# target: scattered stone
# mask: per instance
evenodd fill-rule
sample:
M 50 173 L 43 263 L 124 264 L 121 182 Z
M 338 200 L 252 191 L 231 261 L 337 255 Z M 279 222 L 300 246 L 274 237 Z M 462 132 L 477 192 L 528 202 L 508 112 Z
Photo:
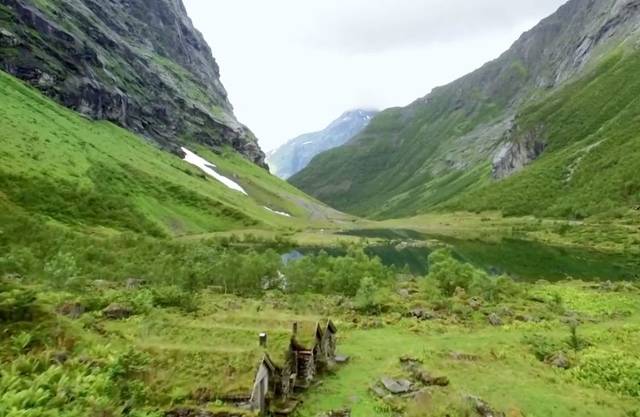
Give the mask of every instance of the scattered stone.
M 57 312 L 62 315 L 66 316 L 72 319 L 76 319 L 80 317 L 85 311 L 85 307 L 77 302 L 67 302 L 58 307 Z
M 480 298 L 476 297 L 472 297 L 468 302 L 468 304 L 472 309 L 477 311 L 478 310 L 482 307 L 483 303 L 483 302 Z
M 17 36 L 13 33 L 3 28 L 0 28 L 0 46 L 4 46 L 13 47 L 18 46 L 20 42 Z
M 102 311 L 104 317 L 114 320 L 118 320 L 127 318 L 133 315 L 134 313 L 133 309 L 127 306 L 115 303 L 112 303 Z
M 380 381 L 386 389 L 390 392 L 395 395 L 404 394 L 408 393 L 412 391 L 412 385 L 410 381 L 402 379 L 403 380 L 397 380 L 387 377 L 383 377 Z
M 20 274 L 16 273 L 7 273 L 3 275 L 3 279 L 5 280 L 12 281 L 22 281 L 23 277 Z
M 411 356 L 406 355 L 399 358 L 399 359 L 402 364 L 406 364 L 410 365 L 415 364 L 422 364 L 423 362 L 422 360 Z
M 146 281 L 142 279 L 132 278 L 128 278 L 130 279 L 127 279 L 125 284 L 127 289 L 138 289 L 146 285 Z
M 426 371 L 422 369 L 416 369 L 413 373 L 413 377 L 420 382 L 426 386 L 435 386 L 444 387 L 449 385 L 450 383 L 449 379 L 445 376 L 434 377 Z
M 468 396 L 467 398 L 473 405 L 478 414 L 482 417 L 506 417 L 504 413 L 499 412 L 492 409 L 490 405 L 479 398 L 474 396 Z
M 525 322 L 534 322 L 535 320 L 532 316 L 528 315 L 518 314 L 514 317 L 516 321 Z
M 493 326 L 501 326 L 503 323 L 501 318 L 495 313 L 491 313 L 488 317 L 488 319 L 489 323 Z
M 69 358 L 69 353 L 67 352 L 56 352 L 55 354 L 54 352 L 52 359 L 57 363 L 61 365 L 67 362 Z
M 227 411 L 213 412 L 209 411 L 190 408 L 176 408 L 175 410 L 169 411 L 165 413 L 165 417 L 242 417 L 242 414 L 232 413 Z
M 198 404 L 205 404 L 210 402 L 214 400 L 214 395 L 211 389 L 206 387 L 201 387 L 194 390 L 191 394 L 191 398 Z
M 549 357 L 546 362 L 550 365 L 556 368 L 563 369 L 570 369 L 571 365 L 569 358 L 562 352 L 557 352 Z
M 423 321 L 430 320 L 437 318 L 436 314 L 434 312 L 427 310 L 419 308 L 417 308 L 409 311 L 409 316 Z
M 507 317 L 513 317 L 514 313 L 513 312 L 509 307 L 504 306 L 500 308 L 499 314 L 500 316 Z
M 349 356 L 344 356 L 338 355 L 334 357 L 334 362 L 338 364 L 343 364 L 349 362 L 350 358 Z
M 97 289 L 101 290 L 108 289 L 112 289 L 116 287 L 115 283 L 110 281 L 102 280 L 95 280 L 92 282 L 92 286 Z
M 476 361 L 480 359 L 480 357 L 476 355 L 463 353 L 459 352 L 451 352 L 449 355 L 450 358 L 457 361 Z
M 380 386 L 374 385 L 376 386 L 371 387 L 371 390 L 376 397 L 380 398 L 384 398 L 387 396 L 387 392 L 382 388 Z
M 345 409 L 341 410 L 336 410 L 325 413 L 318 414 L 318 416 L 316 417 L 350 417 L 351 415 L 351 410 L 349 409 Z
M 410 294 L 409 290 L 405 289 L 401 289 L 397 291 L 398 295 L 402 298 L 405 299 L 409 298 Z

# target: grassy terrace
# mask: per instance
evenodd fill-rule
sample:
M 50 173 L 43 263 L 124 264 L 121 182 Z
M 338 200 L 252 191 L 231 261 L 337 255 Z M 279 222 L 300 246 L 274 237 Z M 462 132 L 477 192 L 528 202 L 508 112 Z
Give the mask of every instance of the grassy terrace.
M 265 330 L 269 335 L 269 350 L 275 357 L 286 348 L 293 320 L 303 324 L 303 333 L 310 333 L 319 317 L 335 316 L 339 329 L 338 351 L 351 356 L 350 362 L 324 377 L 303 396 L 304 403 L 296 415 L 310 417 L 333 409 L 350 408 L 356 417 L 397 415 L 398 411 L 417 416 L 465 416 L 469 406 L 464 397 L 474 395 L 510 416 L 612 416 L 629 417 L 640 411 L 640 388 L 637 384 L 640 367 L 637 346 L 640 341 L 640 289 L 628 284 L 612 287 L 576 282 L 528 285 L 521 294 L 499 302 L 484 301 L 478 306 L 470 307 L 473 298 L 459 293 L 448 300 L 449 306 L 434 310 L 438 304 L 421 281 L 404 281 L 395 287 L 411 295 L 390 297 L 384 314 L 373 316 L 358 313 L 337 297 L 266 294 L 262 299 L 241 298 L 204 291 L 194 299 L 197 309 L 190 312 L 178 307 L 158 307 L 148 302 L 150 289 L 95 289 L 90 296 L 58 291 L 41 292 L 37 300 L 42 311 L 37 322 L 4 323 L 1 360 L 5 365 L 0 389 L 7 408 L 21 403 L 15 390 L 21 385 L 6 384 L 20 372 L 23 381 L 42 391 L 43 402 L 58 390 L 73 390 L 79 396 L 64 409 L 71 416 L 79 404 L 89 404 L 95 412 L 101 408 L 76 390 L 98 390 L 89 376 L 112 375 L 120 365 L 128 369 L 128 390 L 140 389 L 132 381 L 144 382 L 144 401 L 136 407 L 137 412 L 159 410 L 188 406 L 216 411 L 227 410 L 232 406 L 216 399 L 249 392 L 261 351 L 256 336 Z M 370 389 L 382 376 L 408 377 L 398 358 L 408 355 L 423 362 L 424 368 L 434 375 L 448 377 L 450 386 L 423 388 L 419 396 L 378 398 Z M 136 311 L 131 318 L 116 321 L 105 319 L 98 310 L 88 311 L 76 320 L 54 312 L 62 304 L 74 301 L 96 308 L 115 298 L 130 300 Z M 570 369 L 559 369 L 548 363 L 549 355 L 559 351 L 565 352 Z M 434 319 L 425 321 L 404 317 L 409 310 L 417 308 L 435 311 Z M 49 374 L 57 369 L 75 380 L 56 382 L 58 388 L 52 388 Z M 566 321 L 571 319 L 579 322 L 575 344 Z M 486 319 L 491 312 L 499 315 L 503 325 L 491 326 Z M 37 377 L 38 369 L 50 361 L 53 368 Z M 67 356 L 64 363 L 55 365 L 61 351 Z M 0 415 L 12 416 L 10 409 L 0 407 Z M 31 398 L 24 390 L 21 398 Z M 32 412 L 39 412 L 35 401 Z

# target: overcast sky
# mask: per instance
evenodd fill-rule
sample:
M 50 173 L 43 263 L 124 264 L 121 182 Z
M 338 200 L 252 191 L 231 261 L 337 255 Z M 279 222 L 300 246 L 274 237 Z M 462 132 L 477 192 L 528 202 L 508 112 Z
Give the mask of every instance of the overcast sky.
M 525 31 L 555 10 L 567 0 L 183 0 L 191 17 L 210 45 L 221 68 L 222 81 L 227 89 L 238 119 L 253 130 L 266 152 L 300 134 L 321 129 L 346 110 L 363 107 L 380 109 L 404 105 L 427 94 L 433 87 L 447 83 L 473 70 L 502 53 Z

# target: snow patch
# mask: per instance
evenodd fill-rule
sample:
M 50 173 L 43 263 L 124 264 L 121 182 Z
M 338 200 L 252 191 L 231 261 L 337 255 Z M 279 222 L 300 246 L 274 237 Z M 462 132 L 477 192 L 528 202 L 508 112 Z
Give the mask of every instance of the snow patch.
M 270 212 L 271 212 L 278 215 L 286 217 L 291 217 L 291 215 L 287 213 L 274 210 L 266 206 L 263 207 Z
M 234 181 L 216 172 L 214 169 L 216 166 L 208 161 L 202 158 L 196 154 L 183 147 L 181 149 L 185 154 L 184 161 L 195 166 L 199 168 L 204 172 L 218 181 L 230 189 L 243 193 L 244 195 L 248 195 L 244 189 L 240 185 Z
M 312 141 L 309 141 L 302 143 L 302 145 L 308 145 L 314 143 Z

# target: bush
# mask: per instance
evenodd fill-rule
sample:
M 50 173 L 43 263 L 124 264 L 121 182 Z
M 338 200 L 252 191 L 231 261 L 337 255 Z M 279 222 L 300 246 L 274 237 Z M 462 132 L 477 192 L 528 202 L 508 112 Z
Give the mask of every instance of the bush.
M 469 294 L 480 296 L 489 301 L 496 302 L 518 295 L 521 291 L 519 286 L 509 276 L 491 277 L 484 271 L 474 267 L 470 264 L 461 262 L 454 258 L 450 250 L 442 249 L 429 254 L 429 266 L 430 270 L 427 280 L 436 283 L 442 294 L 448 297 L 453 296 L 458 288 L 462 289 Z M 432 292 L 431 288 L 426 290 Z
M 154 306 L 163 308 L 174 307 L 179 308 L 187 312 L 192 312 L 197 309 L 193 292 L 189 292 L 182 289 L 177 286 L 163 286 L 163 287 L 152 288 L 153 302 Z
M 596 350 L 589 351 L 582 357 L 578 366 L 572 370 L 573 376 L 577 379 L 584 382 L 601 387 L 610 391 L 621 394 L 640 398 L 640 358 L 627 355 L 620 352 L 608 352 Z
M 331 257 L 325 252 L 321 252 L 317 255 L 309 256 L 288 264 L 283 271 L 286 278 L 286 291 L 290 293 L 303 293 L 307 292 L 331 295 L 343 295 L 351 297 L 355 296 L 360 288 L 362 280 L 368 276 L 376 286 L 384 286 L 391 282 L 394 276 L 393 271 L 383 265 L 379 258 L 368 256 L 361 245 L 352 245 L 347 247 L 347 255 L 340 257 Z
M 41 313 L 40 307 L 37 303 L 37 296 L 34 290 L 26 288 L 20 288 L 8 283 L 0 281 L 0 322 L 21 321 L 31 321 Z
M 357 310 L 363 313 L 370 314 L 379 314 L 382 312 L 386 296 L 385 292 L 381 290 L 374 279 L 370 277 L 366 277 L 361 280 L 360 287 L 357 292 L 354 300 L 354 304 Z
M 546 360 L 558 352 L 562 351 L 562 346 L 559 342 L 554 341 L 547 337 L 537 334 L 533 334 L 535 335 L 525 337 L 523 342 L 529 346 L 532 352 L 539 361 L 544 361 Z

